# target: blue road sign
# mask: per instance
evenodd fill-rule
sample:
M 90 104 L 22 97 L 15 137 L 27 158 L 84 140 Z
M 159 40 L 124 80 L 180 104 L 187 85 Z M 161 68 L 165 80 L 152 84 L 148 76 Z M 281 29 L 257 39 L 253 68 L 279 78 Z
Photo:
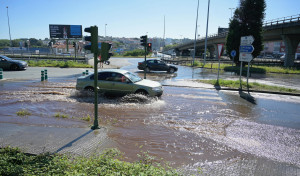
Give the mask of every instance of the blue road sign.
M 254 51 L 254 47 L 251 45 L 243 45 L 241 46 L 240 47 L 240 53 L 252 53 Z
M 236 56 L 236 51 L 234 50 L 231 51 L 231 56 L 234 57 Z

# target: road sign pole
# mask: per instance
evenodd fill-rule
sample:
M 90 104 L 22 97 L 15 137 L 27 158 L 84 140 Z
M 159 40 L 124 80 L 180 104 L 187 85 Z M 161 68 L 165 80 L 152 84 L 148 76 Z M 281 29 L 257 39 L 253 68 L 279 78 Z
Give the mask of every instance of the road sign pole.
M 219 85 L 219 77 L 220 65 L 220 57 L 219 59 L 218 70 L 217 82 Z
M 242 64 L 243 62 L 241 60 L 240 65 L 240 89 L 242 89 L 241 74 L 242 76 Z
M 251 62 L 248 62 L 248 66 L 247 75 L 247 89 L 249 93 L 249 86 L 248 81 L 249 77 L 250 63 Z

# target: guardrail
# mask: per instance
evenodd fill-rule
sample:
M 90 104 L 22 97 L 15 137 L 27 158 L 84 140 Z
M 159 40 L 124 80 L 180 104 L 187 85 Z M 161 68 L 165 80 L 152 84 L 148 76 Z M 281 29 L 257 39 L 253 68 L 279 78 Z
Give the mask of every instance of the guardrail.
M 298 15 L 287 16 L 289 17 L 283 17 L 267 21 L 264 23 L 264 27 L 269 26 L 277 25 L 282 24 L 290 23 L 295 22 L 300 22 L 300 14 L 296 14 Z
M 300 22 L 300 14 L 296 15 L 294 15 L 286 17 L 283 17 L 271 20 L 264 22 L 263 27 L 275 26 L 276 25 L 284 24 L 296 22 Z M 207 36 L 208 39 L 210 39 L 222 37 L 227 36 L 228 32 L 227 30 L 227 32 L 211 34 Z M 181 44 L 178 46 L 176 47 L 180 47 L 189 44 L 194 43 L 192 42 L 187 42 L 189 43 L 185 43 Z M 196 40 L 198 41 L 205 40 L 206 37 L 203 37 L 198 39 Z

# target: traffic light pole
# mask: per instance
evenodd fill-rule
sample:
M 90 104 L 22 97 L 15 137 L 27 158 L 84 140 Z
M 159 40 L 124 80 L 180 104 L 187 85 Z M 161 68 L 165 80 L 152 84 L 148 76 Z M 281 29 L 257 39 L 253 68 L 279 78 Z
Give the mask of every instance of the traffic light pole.
M 75 61 L 77 61 L 77 57 L 76 56 L 77 56 L 77 52 L 76 51 L 77 45 L 75 45 L 74 49 L 75 55 Z
M 91 33 L 91 36 L 89 36 L 85 37 L 85 41 L 90 41 L 91 43 L 91 45 L 87 45 L 84 47 L 86 50 L 90 50 L 94 55 L 94 125 L 90 128 L 94 130 L 97 129 L 99 129 L 98 120 L 98 81 L 98 56 L 99 52 L 98 45 L 98 27 L 96 26 L 92 26 L 88 28 L 85 28 L 85 32 Z
M 95 53 L 94 54 L 94 98 L 95 96 L 94 101 L 94 126 L 92 128 L 93 130 L 98 129 L 99 129 L 98 120 L 98 89 L 97 85 L 98 79 L 98 62 L 97 57 L 98 57 L 97 55 L 99 54 Z
M 144 46 L 145 54 L 145 64 L 144 75 L 144 79 L 146 79 L 146 70 L 147 66 L 146 57 L 147 52 L 146 54 L 146 46 Z

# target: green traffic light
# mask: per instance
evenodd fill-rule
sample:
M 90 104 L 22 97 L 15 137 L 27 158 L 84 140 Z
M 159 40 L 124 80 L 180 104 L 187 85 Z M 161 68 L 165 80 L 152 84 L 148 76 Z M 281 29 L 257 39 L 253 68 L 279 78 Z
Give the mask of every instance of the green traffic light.
M 90 41 L 91 43 L 91 45 L 86 45 L 84 48 L 87 50 L 91 50 L 91 52 L 97 54 L 98 52 L 98 27 L 96 26 L 92 26 L 88 28 L 85 28 L 84 31 L 92 34 L 90 35 L 92 36 L 89 36 L 85 37 L 85 41 Z
M 107 61 L 111 56 L 113 54 L 108 51 L 111 49 L 112 44 L 103 42 L 101 44 L 101 61 Z

